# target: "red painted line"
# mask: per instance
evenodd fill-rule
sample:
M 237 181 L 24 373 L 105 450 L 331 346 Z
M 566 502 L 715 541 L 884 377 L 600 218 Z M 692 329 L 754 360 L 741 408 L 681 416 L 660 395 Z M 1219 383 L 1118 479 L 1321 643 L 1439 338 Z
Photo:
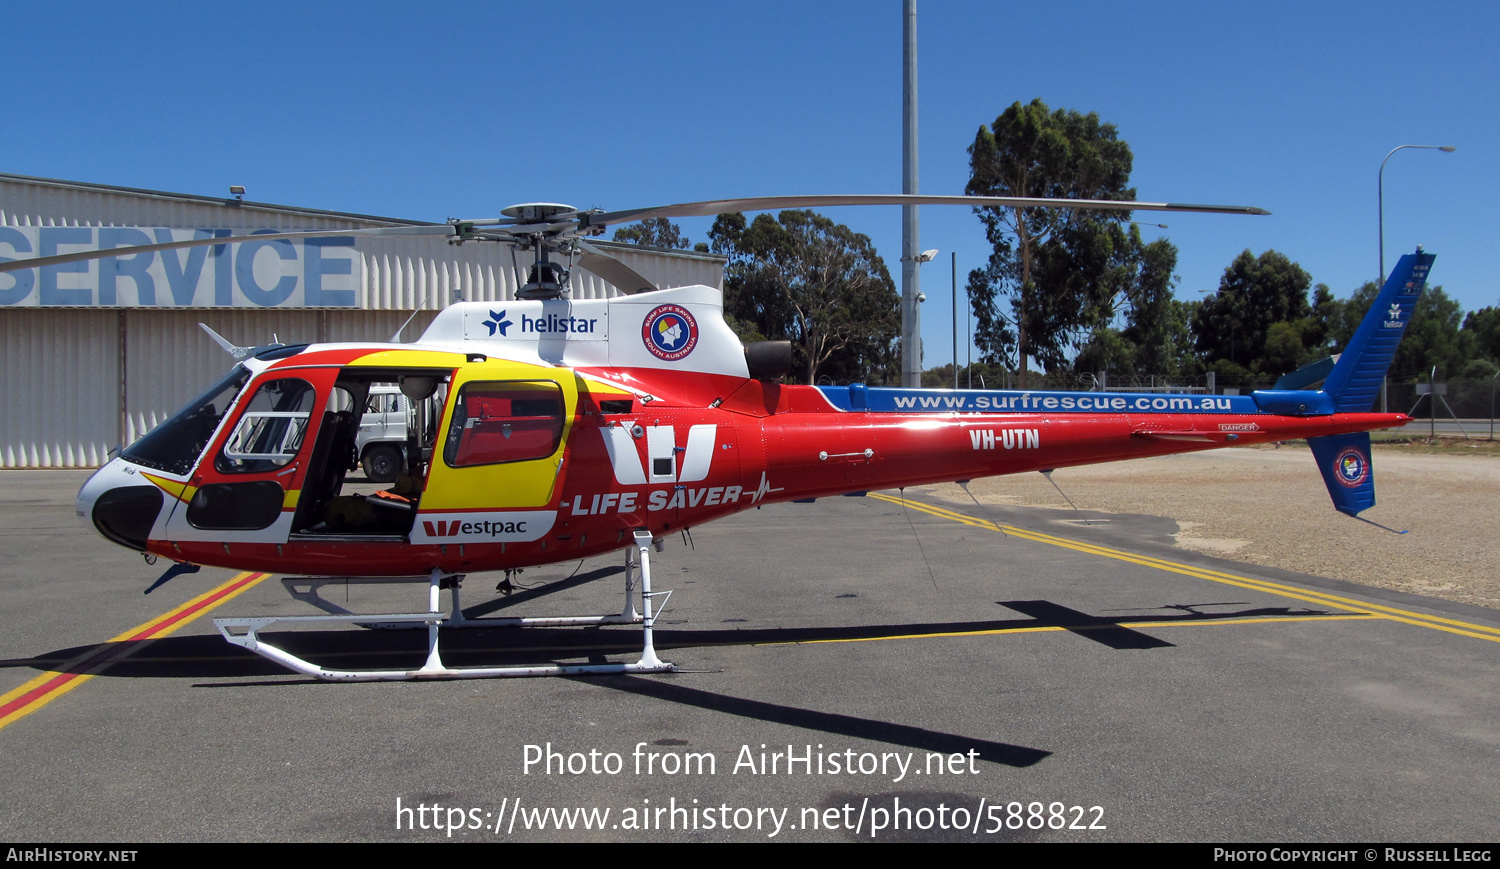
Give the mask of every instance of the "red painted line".
M 0 720 L 21 709 L 43 698 L 78 677 L 80 673 L 62 673 L 23 695 L 0 707 Z
M 217 592 L 191 606 L 178 611 L 138 632 L 121 640 L 127 642 L 148 639 L 160 631 L 193 616 L 227 596 L 252 583 L 257 582 L 267 575 L 263 573 L 250 573 L 240 581 Z
M 247 573 L 241 579 L 179 609 L 170 612 L 130 634 L 119 636 L 99 646 L 75 665 L 70 666 L 70 672 L 57 673 L 51 678 L 0 706 L 0 727 L 6 726 L 13 717 L 26 714 L 29 707 L 43 703 L 52 695 L 67 688 L 77 680 L 90 678 L 113 663 L 140 648 L 143 641 L 147 641 L 210 608 L 225 598 L 266 577 L 266 573 Z

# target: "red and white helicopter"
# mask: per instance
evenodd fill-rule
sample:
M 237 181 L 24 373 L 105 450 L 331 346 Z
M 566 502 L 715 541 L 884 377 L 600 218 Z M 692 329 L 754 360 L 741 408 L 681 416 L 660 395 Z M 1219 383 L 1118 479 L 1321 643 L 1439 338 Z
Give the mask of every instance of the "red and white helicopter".
M 1434 257 L 1419 250 L 1401 259 L 1361 327 L 1319 389 L 1273 389 L 1235 396 L 797 386 L 777 382 L 791 365 L 784 341 L 744 347 L 724 321 L 720 292 L 700 286 L 661 290 L 584 240 L 610 225 L 651 218 L 846 204 L 915 204 L 1264 213 L 1259 209 L 1150 203 L 923 196 L 827 196 L 727 200 L 609 213 L 539 203 L 506 209 L 502 218 L 413 227 L 253 236 L 256 241 L 303 236 L 425 234 L 460 242 L 491 240 L 532 250 L 530 281 L 514 301 L 458 303 L 444 309 L 414 344 L 321 344 L 232 349 L 239 361 L 223 379 L 96 472 L 79 493 L 76 512 L 116 544 L 178 562 L 284 574 L 288 591 L 327 612 L 311 616 L 216 619 L 225 638 L 305 674 L 338 681 L 667 671 L 653 646 L 650 547 L 668 534 L 762 504 L 1307 437 L 1337 509 L 1353 516 L 1374 504 L 1368 431 L 1405 425 L 1408 416 L 1370 411 Z M 605 616 L 465 620 L 458 598 L 462 575 L 570 560 L 625 549 L 626 603 L 621 613 Z M 440 658 L 439 628 L 469 625 L 592 625 L 641 624 L 643 652 L 634 663 L 450 668 Z M 335 670 L 316 665 L 266 641 L 258 631 L 282 621 L 428 627 L 427 663 L 410 670 Z M 416 406 L 402 477 L 392 491 L 363 496 L 343 492 L 362 412 L 373 387 L 395 384 Z M 385 615 L 353 614 L 317 595 L 328 581 L 427 582 L 428 611 Z M 603 300 L 569 300 L 566 268 L 551 256 L 568 256 L 631 294 Z M 126 253 L 236 241 L 216 238 L 2 263 L 2 271 Z M 451 589 L 451 608 L 439 606 L 443 588 Z M 637 573 L 642 593 L 639 613 L 633 599 Z

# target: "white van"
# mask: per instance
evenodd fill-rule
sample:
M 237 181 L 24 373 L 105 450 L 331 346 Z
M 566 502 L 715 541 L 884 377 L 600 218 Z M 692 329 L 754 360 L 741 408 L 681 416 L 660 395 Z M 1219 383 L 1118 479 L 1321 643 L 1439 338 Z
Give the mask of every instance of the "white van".
M 405 467 L 404 449 L 408 441 L 409 432 L 415 421 L 411 403 L 396 384 L 372 384 L 355 444 L 367 480 L 382 483 L 392 482 Z

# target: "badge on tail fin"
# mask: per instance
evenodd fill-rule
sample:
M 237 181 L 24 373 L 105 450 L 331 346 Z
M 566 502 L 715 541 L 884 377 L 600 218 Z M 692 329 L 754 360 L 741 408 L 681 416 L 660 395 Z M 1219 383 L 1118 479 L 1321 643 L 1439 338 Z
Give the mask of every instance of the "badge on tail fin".
M 1359 516 L 1359 513 L 1376 505 L 1370 436 L 1367 432 L 1309 438 L 1309 444 L 1336 509 L 1348 516 L 1397 534 L 1407 534 L 1407 530 L 1398 530 Z
M 1343 513 L 1357 518 L 1359 513 L 1375 505 L 1374 485 L 1369 433 L 1361 432 L 1308 439 L 1310 446 L 1336 509 Z

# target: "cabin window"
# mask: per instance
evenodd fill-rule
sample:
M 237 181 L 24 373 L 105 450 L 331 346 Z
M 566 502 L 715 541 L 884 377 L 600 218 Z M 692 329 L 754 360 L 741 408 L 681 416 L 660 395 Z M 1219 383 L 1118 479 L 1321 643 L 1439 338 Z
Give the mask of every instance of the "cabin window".
M 193 496 L 186 512 L 186 518 L 193 527 L 208 530 L 258 530 L 270 527 L 281 515 L 284 496 L 282 487 L 271 480 L 211 484 L 200 487 Z
M 564 395 L 559 385 L 549 381 L 477 381 L 462 385 L 456 401 L 444 451 L 445 462 L 452 468 L 539 459 L 552 455 L 560 445 L 564 424 Z
M 281 468 L 293 460 L 301 448 L 316 397 L 315 389 L 303 379 L 285 378 L 262 383 L 240 417 L 216 461 L 216 468 L 222 473 L 257 473 Z

